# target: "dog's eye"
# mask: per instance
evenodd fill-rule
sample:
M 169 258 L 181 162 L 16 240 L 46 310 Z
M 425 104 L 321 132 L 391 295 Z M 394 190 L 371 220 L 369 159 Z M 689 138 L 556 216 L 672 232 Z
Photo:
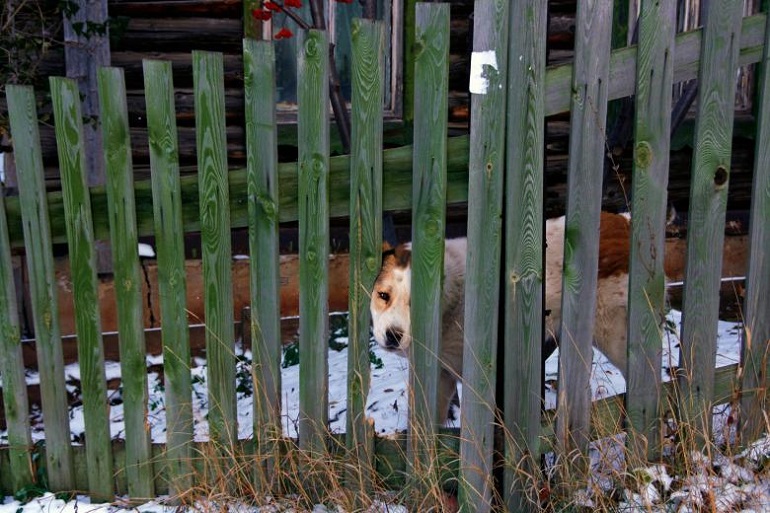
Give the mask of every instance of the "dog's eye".
M 380 291 L 379 293 L 378 291 L 378 297 L 382 300 L 386 302 L 389 302 L 390 300 L 390 295 L 389 293 Z

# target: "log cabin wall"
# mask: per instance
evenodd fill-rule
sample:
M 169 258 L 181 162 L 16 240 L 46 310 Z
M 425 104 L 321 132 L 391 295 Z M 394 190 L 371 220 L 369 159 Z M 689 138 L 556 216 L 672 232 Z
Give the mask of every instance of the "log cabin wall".
M 225 70 L 228 152 L 229 165 L 233 168 L 243 167 L 245 160 L 243 137 L 241 41 L 243 36 L 243 2 L 239 0 L 108 0 L 108 9 L 111 20 L 111 64 L 125 69 L 134 154 L 135 180 L 149 179 L 149 158 L 142 84 L 142 58 L 168 60 L 173 63 L 180 150 L 180 168 L 183 175 L 195 173 L 195 135 L 192 92 L 191 49 L 219 51 L 225 53 Z M 449 118 L 451 135 L 467 134 L 469 117 L 468 70 L 469 66 L 473 0 L 452 0 L 451 17 Z M 728 209 L 745 210 L 749 207 L 753 153 L 753 120 L 750 109 L 752 78 L 743 78 L 739 92 L 742 109 L 737 121 Z M 569 126 L 567 113 L 547 118 L 546 154 L 547 178 L 546 211 L 548 216 L 560 215 L 564 211 Z M 555 65 L 569 61 L 572 57 L 576 0 L 549 0 L 548 64 Z M 691 149 L 688 142 L 692 132 L 692 121 L 686 121 L 675 136 L 669 192 L 672 203 L 679 212 L 687 212 L 688 204 Z M 631 168 L 631 151 L 629 146 L 612 157 L 614 168 L 606 187 L 605 207 L 614 210 L 624 210 Z M 58 166 L 52 125 L 44 123 L 41 127 L 47 187 L 54 190 L 59 188 Z M 288 120 L 280 135 L 279 160 L 296 161 L 296 143 L 295 126 Z M 49 53 L 39 72 L 46 75 L 64 74 L 63 51 L 59 49 Z M 386 145 L 393 146 L 410 143 L 407 133 L 395 123 L 386 135 Z M 697 0 L 682 1 L 682 8 L 690 20 L 698 6 Z M 746 0 L 746 13 L 756 12 L 758 0 Z M 461 207 L 450 214 L 461 224 L 465 214 Z M 632 0 L 630 10 L 636 10 Z

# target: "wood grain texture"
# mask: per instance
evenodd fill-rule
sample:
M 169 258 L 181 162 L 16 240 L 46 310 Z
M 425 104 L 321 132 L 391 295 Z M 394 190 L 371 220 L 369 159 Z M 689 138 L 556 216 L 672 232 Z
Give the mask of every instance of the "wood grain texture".
M 380 268 L 382 251 L 382 173 L 384 74 L 385 31 L 383 23 L 355 19 L 352 28 L 352 46 L 353 50 L 352 73 L 350 197 L 350 260 L 348 374 L 346 443 L 351 459 L 347 480 L 352 489 L 362 492 L 373 490 L 374 468 L 373 446 L 367 442 L 374 436 L 372 424 L 365 414 L 370 385 L 370 301 L 372 288 Z M 360 503 L 357 507 L 366 508 L 366 504 Z
M 194 83 L 201 234 L 201 245 L 204 280 L 204 300 L 206 321 L 207 379 L 209 406 L 208 416 L 210 440 L 223 455 L 232 455 L 232 448 L 237 438 L 237 420 L 235 386 L 235 339 L 233 327 L 233 292 L 231 268 L 232 257 L 230 232 L 228 174 L 225 130 L 223 65 L 221 53 L 193 51 Z
M 101 68 L 98 73 L 101 120 L 111 239 L 115 288 L 120 342 L 120 356 L 125 425 L 126 459 L 124 469 L 127 477 L 129 497 L 137 499 L 155 496 L 152 471 L 150 434 L 147 429 L 148 392 L 142 292 L 143 278 L 139 263 L 132 162 L 124 75 L 122 70 L 117 68 Z
M 460 437 L 460 461 L 459 502 L 466 511 L 488 512 L 492 509 L 494 428 L 496 419 L 495 388 L 496 384 L 499 299 L 500 283 L 498 271 L 501 261 L 504 160 L 508 55 L 509 0 L 483 0 L 475 3 L 473 52 L 494 52 L 496 65 L 486 65 L 482 74 L 488 82 L 487 94 L 471 94 L 471 143 L 469 161 L 468 243 L 465 281 L 465 318 L 464 322 L 462 419 Z
M 87 470 L 89 493 L 100 500 L 111 500 L 114 494 L 112 466 L 111 438 L 109 424 L 107 393 L 97 287 L 96 260 L 89 191 L 86 181 L 86 164 L 80 99 L 77 85 L 73 80 L 53 77 L 50 81 L 62 186 L 72 285 L 75 307 L 75 318 L 78 337 L 78 356 L 81 379 L 85 428 L 88 435 L 86 446 L 89 462 Z
M 411 441 L 409 445 L 412 477 L 419 483 L 430 479 L 436 470 L 433 461 L 436 427 L 444 413 L 437 414 L 437 392 L 440 364 L 439 346 L 442 332 L 441 320 L 442 279 L 444 260 L 444 237 L 447 186 L 446 155 L 449 28 L 449 4 L 417 3 L 416 10 L 414 129 L 414 144 L 412 208 L 412 251 L 411 316 L 412 342 L 409 349 L 412 365 L 410 369 L 409 425 Z
M 750 253 L 744 314 L 743 371 L 741 414 L 742 441 L 747 444 L 760 436 L 766 427 L 764 413 L 769 409 L 767 392 L 770 373 L 770 359 L 768 352 L 770 345 L 770 303 L 765 295 L 770 288 L 770 207 L 770 17 L 765 34 L 765 48 L 762 64 L 759 70 L 759 100 L 757 108 L 758 116 L 754 169 L 753 194 L 750 224 Z
M 679 383 L 682 391 L 679 410 L 685 429 L 683 433 L 684 443 L 710 440 L 711 424 L 711 401 L 714 379 L 722 252 L 714 250 L 723 247 L 726 205 L 730 168 L 735 90 L 735 73 L 738 63 L 738 41 L 741 23 L 742 5 L 727 0 L 715 1 L 709 3 L 704 30 L 699 79 L 698 101 L 691 180 L 687 259 L 682 314 Z
M 46 440 L 50 447 L 46 452 L 45 460 L 48 483 L 51 490 L 70 490 L 74 488 L 72 451 L 70 445 L 69 419 L 59 321 L 57 313 L 59 309 L 58 304 L 50 227 L 34 92 L 31 87 L 10 85 L 6 89 L 8 100 L 9 118 L 15 152 L 19 191 L 20 221 L 23 226 L 23 239 L 26 250 L 37 352 L 43 414 L 46 418 L 45 429 Z
M 670 101 L 673 76 L 673 51 L 675 31 L 676 3 L 672 0 L 643 2 L 641 6 L 637 69 L 636 115 L 631 224 L 632 232 L 629 289 L 628 334 L 627 404 L 629 435 L 627 445 L 636 457 L 648 456 L 654 458 L 660 451 L 660 408 L 661 345 L 662 325 L 665 314 L 665 274 L 664 270 L 665 234 L 670 143 Z
M 166 62 L 145 60 L 143 64 L 152 173 L 151 190 L 160 295 L 161 324 L 163 344 L 165 396 L 167 427 L 166 471 L 171 495 L 178 495 L 188 490 L 192 484 L 191 449 L 193 426 L 191 395 L 190 353 L 186 306 L 186 286 L 183 230 L 178 229 L 182 224 L 182 194 L 180 185 L 177 134 L 171 64 Z M 137 206 L 142 203 L 137 194 Z
M 563 281 L 562 318 L 560 337 L 559 380 L 557 435 L 559 447 L 563 455 L 580 467 L 587 456 L 591 394 L 589 382 L 592 358 L 592 346 L 596 292 L 603 167 L 606 132 L 607 90 L 611 24 L 612 20 L 611 3 L 605 0 L 589 0 L 578 4 L 576 24 L 575 61 L 573 72 L 570 146 Z M 580 457 L 573 458 L 573 451 L 579 451 Z M 562 483 L 570 487 L 574 483 Z
M 25 370 L 22 352 L 16 290 L 8 236 L 4 199 L 5 193 L 4 189 L 0 184 L 0 373 L 2 377 L 2 389 L 7 430 L 7 440 L 13 492 L 19 491 L 36 483 L 31 451 L 32 444 L 28 420 L 29 408 Z
M 300 448 L 316 455 L 326 454 L 328 411 L 328 295 L 329 215 L 329 133 L 328 44 L 326 32 L 310 29 L 299 47 L 298 64 L 298 136 L 299 148 L 298 177 L 300 280 L 300 389 L 299 393 L 300 415 L 298 428 Z
M 539 479 L 538 440 L 540 428 L 542 384 L 543 296 L 543 270 L 544 254 L 543 225 L 544 154 L 542 150 L 544 138 L 544 118 L 545 40 L 542 36 L 547 30 L 547 2 L 540 0 L 515 1 L 510 10 L 510 37 L 508 63 L 505 212 L 504 310 L 506 317 L 503 322 L 505 364 L 506 374 L 500 377 L 507 385 L 504 389 L 504 401 L 506 444 L 506 459 L 520 463 L 520 468 L 507 468 L 504 478 L 504 497 L 510 511 L 523 511 L 533 506 L 532 494 L 537 488 L 532 481 L 522 482 L 518 469 L 530 475 L 535 482 Z
M 254 382 L 254 437 L 258 460 L 255 481 L 258 490 L 276 490 L 280 458 L 275 440 L 281 436 L 281 372 L 279 225 L 279 200 L 275 100 L 275 50 L 271 43 L 244 39 L 244 84 L 247 143 L 247 182 L 249 217 L 250 284 L 252 349 L 253 355 L 252 374 Z

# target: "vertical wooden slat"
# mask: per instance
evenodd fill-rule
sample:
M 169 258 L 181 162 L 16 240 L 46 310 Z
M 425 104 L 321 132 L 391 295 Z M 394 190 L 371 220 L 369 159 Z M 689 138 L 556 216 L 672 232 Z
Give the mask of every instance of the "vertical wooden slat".
M 98 75 L 101 118 L 111 239 L 115 289 L 117 305 L 123 399 L 125 415 L 125 436 L 126 450 L 125 470 L 129 496 L 133 499 L 154 497 L 154 487 L 150 433 L 146 428 L 147 422 L 148 393 L 142 293 L 143 278 L 139 262 L 133 175 L 128 114 L 123 70 L 118 68 L 101 68 Z
M 683 443 L 710 441 L 719 300 L 719 292 L 723 251 L 725 214 L 729 178 L 737 62 L 742 11 L 742 3 L 728 0 L 712 0 L 709 4 L 705 22 L 698 84 L 699 92 L 693 154 L 686 266 L 681 334 L 679 383 L 681 391 L 679 409 L 683 424 Z
M 329 223 L 328 187 L 329 171 L 329 129 L 328 50 L 327 33 L 317 30 L 309 30 L 304 36 L 298 55 L 298 134 L 299 156 L 298 163 L 299 185 L 298 199 L 299 203 L 300 301 L 300 381 L 299 402 L 300 406 L 298 431 L 300 448 L 318 457 L 326 453 L 328 405 L 328 281 Z
M 45 417 L 46 455 L 45 461 L 49 488 L 53 491 L 74 490 L 73 460 L 70 439 L 68 407 L 66 392 L 54 264 L 42 156 L 34 94 L 32 87 L 9 85 L 6 90 L 8 101 L 9 116 L 18 176 L 21 209 L 35 331 L 38 367 L 40 374 L 41 398 L 43 413 Z
M 186 308 L 186 288 L 184 248 L 181 195 L 179 179 L 179 155 L 171 64 L 167 62 L 144 60 L 143 65 L 152 184 L 155 235 L 164 361 L 165 402 L 167 426 L 166 456 L 169 493 L 174 497 L 189 490 L 192 482 L 191 450 L 193 423 L 192 415 L 189 335 Z
M 77 333 L 78 361 L 80 368 L 85 427 L 88 436 L 86 443 L 88 484 L 91 495 L 102 500 L 113 498 L 113 478 L 112 457 L 102 336 L 96 272 L 93 228 L 89 190 L 86 183 L 86 162 L 79 91 L 75 81 L 52 76 L 50 80 L 58 152 L 62 182 L 62 189 L 69 254 Z
M 29 413 L 27 387 L 22 354 L 19 321 L 8 231 L 4 200 L 5 192 L 0 184 L 0 372 L 2 376 L 2 391 L 7 431 L 11 479 L 14 492 L 33 484 L 35 479 L 31 456 L 32 445 L 28 417 Z
M 251 321 L 252 350 L 253 354 L 252 373 L 254 381 L 254 436 L 258 465 L 255 483 L 258 489 L 267 492 L 275 486 L 278 473 L 279 454 L 277 440 L 282 435 L 280 419 L 281 408 L 280 395 L 281 388 L 280 279 L 279 248 L 279 203 L 275 101 L 275 53 L 273 43 L 245 39 L 244 44 L 244 79 L 247 157 L 247 183 L 249 218 Z
M 510 6 L 507 98 L 505 260 L 503 283 L 505 307 L 504 335 L 505 375 L 500 377 L 508 384 L 504 390 L 506 461 L 504 484 L 505 500 L 510 511 L 532 510 L 537 503 L 537 484 L 539 480 L 539 440 L 542 397 L 543 271 L 544 248 L 543 244 L 544 124 L 544 95 L 547 19 L 547 2 L 543 0 L 517 0 Z
M 222 53 L 193 51 L 193 65 L 201 235 L 201 244 L 204 286 L 204 303 L 206 327 L 207 379 L 209 406 L 208 416 L 210 439 L 224 454 L 232 454 L 231 448 L 237 439 L 237 417 L 236 413 L 232 265 L 227 157 L 227 145 L 225 129 L 223 60 Z
M 465 510 L 482 512 L 491 511 L 493 482 L 492 465 L 495 419 L 495 394 L 497 362 L 497 338 L 500 280 L 496 270 L 500 269 L 502 238 L 502 199 L 505 156 L 505 116 L 509 1 L 505 0 L 481 0 L 476 2 L 474 10 L 473 49 L 471 64 L 471 136 L 469 162 L 468 245 L 466 269 L 463 369 L 463 391 L 461 409 L 459 502 Z
M 642 2 L 639 23 L 639 42 L 637 58 L 636 119 L 634 157 L 631 259 L 630 266 L 628 318 L 628 358 L 626 403 L 628 418 L 628 446 L 633 457 L 653 457 L 659 452 L 661 355 L 661 325 L 665 316 L 665 275 L 663 266 L 669 161 L 670 101 L 672 87 L 676 5 L 674 0 Z
M 750 257 L 748 267 L 746 296 L 744 314 L 743 361 L 743 372 L 741 414 L 741 425 L 743 442 L 748 443 L 760 436 L 767 425 L 764 414 L 769 408 L 767 390 L 770 373 L 770 303 L 764 295 L 770 287 L 770 195 L 770 16 L 768 16 L 765 31 L 763 60 L 759 72 L 759 87 L 756 143 L 750 227 Z
M 566 455 L 575 450 L 587 455 L 591 395 L 589 381 L 592 359 L 592 346 L 598 265 L 599 229 L 605 140 L 612 5 L 608 0 L 587 0 L 578 4 L 576 26 L 575 57 L 572 82 L 571 127 L 569 161 L 562 306 L 562 324 L 560 336 L 559 385 L 557 424 L 557 437 L 560 450 Z M 580 466 L 582 458 L 573 459 Z
M 410 371 L 409 444 L 412 478 L 419 483 L 436 476 L 435 439 L 437 423 L 442 422 L 446 412 L 437 413 L 437 391 L 440 368 L 442 277 L 443 273 L 446 199 L 446 150 L 449 32 L 449 4 L 418 3 L 416 7 L 414 152 L 413 161 L 412 259 L 411 312 L 412 341 L 409 349 L 412 365 Z
M 352 29 L 352 45 L 353 49 L 352 78 L 350 217 L 350 267 L 347 417 L 346 444 L 352 461 L 346 484 L 355 491 L 358 498 L 363 498 L 371 492 L 374 468 L 373 439 L 374 433 L 365 411 L 370 385 L 369 345 L 370 341 L 370 301 L 373 284 L 381 264 L 382 226 L 382 167 L 385 33 L 383 23 L 354 19 Z

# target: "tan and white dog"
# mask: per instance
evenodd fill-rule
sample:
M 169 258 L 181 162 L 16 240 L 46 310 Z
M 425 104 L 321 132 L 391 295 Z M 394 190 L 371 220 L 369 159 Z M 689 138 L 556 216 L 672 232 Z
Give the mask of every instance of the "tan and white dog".
M 626 368 L 626 337 L 628 286 L 628 267 L 630 243 L 630 222 L 627 216 L 602 212 L 601 217 L 597 301 L 594 334 L 594 343 L 612 363 L 624 372 Z M 411 244 L 403 244 L 386 254 L 372 293 L 371 308 L 374 337 L 379 345 L 387 350 L 406 357 L 411 343 L 410 301 L 411 297 Z M 442 339 L 439 356 L 442 367 L 438 392 L 440 412 L 447 412 L 450 402 L 456 391 L 457 379 L 462 373 L 465 278 L 467 243 L 466 238 L 448 239 L 445 246 L 442 310 Z M 557 339 L 561 319 L 562 279 L 565 219 L 561 217 L 546 221 L 545 308 L 550 312 L 546 319 L 546 332 Z

